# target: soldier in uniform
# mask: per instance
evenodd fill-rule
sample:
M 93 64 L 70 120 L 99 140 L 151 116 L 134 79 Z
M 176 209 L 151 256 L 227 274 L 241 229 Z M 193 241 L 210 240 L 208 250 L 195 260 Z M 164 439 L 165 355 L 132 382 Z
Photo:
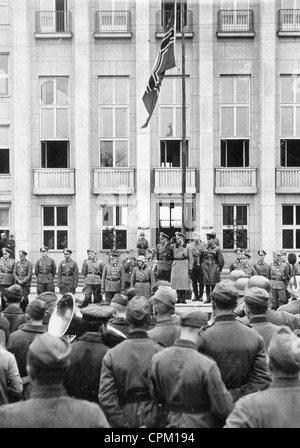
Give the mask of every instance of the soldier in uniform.
M 171 274 L 171 287 L 177 291 L 178 303 L 186 303 L 187 293 L 190 289 L 190 276 L 192 272 L 193 268 L 194 260 L 192 252 L 190 246 L 186 242 L 184 234 L 180 232 L 176 232 L 175 235 L 176 243 L 172 245 L 173 251 L 173 258 Z
M 154 274 L 152 268 L 146 265 L 146 258 L 143 256 L 138 256 L 137 261 L 137 266 L 133 270 L 131 277 L 131 288 L 134 288 L 141 295 L 147 298 L 150 298 L 152 288 L 155 282 Z
M 30 293 L 31 282 L 33 271 L 33 267 L 31 262 L 26 259 L 27 252 L 23 250 L 19 250 L 19 256 L 20 260 L 18 260 L 15 264 L 13 272 L 14 282 L 22 287 L 23 298 L 21 302 L 21 308 L 24 313 L 29 301 L 28 297 Z
M 41 255 L 42 254 L 41 258 L 37 260 L 35 267 L 35 274 L 37 278 L 37 295 L 47 291 L 55 292 L 54 279 L 56 272 L 56 264 L 54 260 L 48 256 L 48 246 L 44 246 L 40 248 Z
M 149 243 L 147 239 L 145 237 L 145 233 L 143 232 L 141 232 L 139 236 L 139 238 L 137 242 L 136 246 L 138 250 L 138 256 L 141 255 L 145 256 L 146 254 L 146 252 L 149 247 Z
M 99 303 L 103 302 L 101 292 L 101 283 L 102 279 L 103 271 L 104 270 L 102 261 L 97 258 L 97 250 L 92 249 L 87 250 L 88 258 L 87 260 L 84 260 L 82 267 L 82 273 L 84 277 L 84 286 L 82 290 L 84 294 L 84 300 L 80 308 L 84 308 L 86 306 L 91 303 L 92 295 L 95 303 Z
M 244 250 L 240 248 L 236 248 L 234 252 L 235 252 L 236 256 L 236 260 L 231 263 L 229 269 L 230 273 L 231 272 L 234 270 L 239 270 L 240 268 L 241 262 L 241 258 L 244 251 Z
M 16 244 L 14 239 L 14 235 L 12 234 L 10 234 L 8 240 L 7 238 L 6 247 L 11 250 L 11 258 L 15 259 L 15 248 Z
M 157 280 L 165 280 L 170 282 L 173 256 L 173 250 L 171 245 L 169 236 L 162 232 L 161 231 L 159 239 L 160 241 L 156 248 L 156 262 L 157 260 L 156 266 Z
M 2 251 L 3 256 L 0 260 L 0 283 L 1 301 L 1 305 L 2 311 L 6 308 L 6 304 L 3 298 L 3 296 L 4 290 L 14 284 L 14 278 L 13 273 L 15 265 L 15 260 L 11 258 L 10 257 L 11 253 L 10 249 L 6 248 L 3 248 Z
M 257 273 L 257 275 L 261 275 L 269 279 L 270 279 L 270 275 L 271 269 L 270 264 L 265 262 L 264 260 L 266 255 L 267 255 L 265 251 L 262 249 L 257 252 L 259 257 L 258 261 L 253 265 Z
M 192 232 L 192 241 L 188 245 L 191 250 L 193 255 L 194 261 L 193 267 L 191 275 L 192 284 L 194 295 L 193 301 L 202 301 L 203 299 L 204 286 L 203 277 L 202 265 L 203 257 L 203 251 L 206 246 L 205 242 L 200 239 L 200 233 L 196 232 Z
M 102 290 L 105 295 L 106 301 L 108 305 L 116 293 L 121 293 L 124 291 L 125 285 L 124 266 L 118 263 L 118 254 L 114 253 L 109 254 L 109 261 L 104 267 L 102 279 Z
M 273 261 L 270 266 L 271 266 L 270 277 L 270 298 L 273 310 L 277 310 L 279 306 L 287 303 L 286 292 L 286 288 L 288 284 L 289 280 L 289 268 L 287 263 L 281 261 L 281 251 L 273 251 Z
M 65 260 L 60 263 L 58 269 L 58 273 L 57 282 L 61 296 L 68 292 L 75 294 L 78 285 L 78 281 L 79 271 L 77 263 L 71 259 L 72 250 L 65 248 L 63 252 Z
M 124 269 L 124 275 L 125 289 L 130 288 L 131 281 L 131 277 L 133 270 L 136 265 L 136 261 L 135 254 L 134 250 L 130 249 L 128 250 L 127 251 L 127 255 L 125 259 L 122 262 Z
M 114 310 L 113 318 L 110 320 L 109 325 L 120 331 L 127 337 L 129 332 L 129 326 L 126 317 L 126 311 L 128 303 L 128 299 L 125 295 L 117 293 L 117 295 L 116 293 L 111 301 L 110 305 Z
M 203 303 L 211 303 L 210 295 L 214 288 L 216 283 L 220 282 L 220 275 L 222 271 L 224 264 L 224 258 L 220 247 L 215 245 L 212 236 L 209 232 L 206 236 L 207 236 L 207 245 L 203 252 L 203 261 L 202 265 L 203 273 L 203 279 L 205 287 L 207 300 Z
M 242 256 L 241 257 L 241 263 L 239 269 L 244 271 L 247 277 L 249 278 L 254 275 L 257 275 L 257 273 L 255 269 L 251 263 L 250 264 L 250 260 L 251 256 L 249 252 L 245 251 L 244 251 Z

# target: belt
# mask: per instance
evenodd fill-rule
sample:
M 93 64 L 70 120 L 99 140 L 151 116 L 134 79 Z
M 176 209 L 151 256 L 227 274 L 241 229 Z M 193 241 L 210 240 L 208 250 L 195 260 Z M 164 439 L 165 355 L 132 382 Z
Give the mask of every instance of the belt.
M 62 274 L 62 277 L 73 277 L 73 273 L 72 275 Z
M 199 414 L 205 412 L 206 412 L 210 409 L 206 408 L 192 408 L 184 405 L 180 405 L 172 404 L 168 406 L 170 412 L 181 413 L 195 414 Z
M 145 280 L 146 281 L 136 280 L 136 283 L 151 283 L 149 281 Z
M 106 280 L 111 281 L 117 281 L 121 279 L 119 278 L 112 278 L 106 277 Z
M 135 393 L 130 393 L 126 394 L 126 396 L 120 398 L 120 400 L 122 404 L 123 405 L 131 403 L 136 403 L 146 401 L 151 401 L 152 399 L 150 394 L 148 390 L 147 392 Z
M 187 259 L 187 257 L 185 258 L 174 258 L 174 260 L 179 261 L 183 261 Z

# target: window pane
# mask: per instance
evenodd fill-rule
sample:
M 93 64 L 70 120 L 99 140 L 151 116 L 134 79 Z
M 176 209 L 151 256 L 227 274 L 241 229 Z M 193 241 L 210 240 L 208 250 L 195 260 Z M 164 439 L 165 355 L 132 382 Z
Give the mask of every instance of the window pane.
M 56 113 L 56 118 L 57 124 L 56 122 L 57 129 L 57 133 L 56 137 L 59 138 L 68 138 L 69 136 L 69 132 L 68 113 L 68 109 L 61 109 L 57 108 Z
M 234 247 L 234 233 L 233 229 L 223 229 L 223 249 L 233 249 Z
M 118 167 L 128 167 L 128 151 L 127 146 L 128 148 L 128 142 L 126 141 L 117 141 L 116 144 L 116 161 L 115 166 Z
M 105 226 L 112 226 L 114 223 L 113 219 L 113 215 L 114 207 L 110 206 L 105 206 L 103 207 L 102 220 L 102 225 Z
M 160 92 L 160 104 L 173 104 L 173 82 L 174 78 L 172 77 L 165 77 L 163 81 L 163 87 Z
M 128 118 L 127 109 L 121 109 L 117 108 L 115 112 L 115 137 L 126 137 L 128 134 Z
M 113 136 L 113 118 L 112 109 L 108 108 L 104 108 L 106 109 L 100 109 L 100 137 L 105 138 L 103 137 L 108 137 L 108 138 Z
M 176 77 L 175 79 L 174 77 L 175 85 L 175 101 L 174 99 L 175 104 L 182 104 L 182 81 L 181 77 Z M 187 76 L 186 79 L 186 86 L 185 84 L 186 90 L 186 101 L 187 105 L 189 103 L 188 98 L 189 100 L 189 94 L 188 90 L 189 82 L 188 83 L 189 78 Z
M 293 230 L 283 230 L 282 233 L 282 247 L 285 249 L 293 249 Z
M 54 126 L 53 113 L 53 109 L 46 109 L 42 108 L 41 111 L 41 137 L 44 138 L 54 138 Z
M 300 134 L 300 109 L 298 106 L 296 109 L 296 135 L 299 136 Z
M 113 248 L 114 237 L 112 229 L 103 229 L 102 232 L 102 248 L 105 250 L 109 249 L 110 250 L 114 249 Z
M 0 147 L 9 147 L 9 127 L 7 126 L 0 126 Z
M 300 247 L 300 229 L 296 229 L 296 249 L 299 249 Z
M 8 75 L 8 55 L 6 54 L 0 54 L 0 74 Z
M 284 136 L 292 136 L 293 134 L 293 109 L 290 107 L 282 107 L 281 110 L 281 135 Z
M 233 94 L 233 79 L 235 78 L 231 77 L 224 76 L 220 78 L 221 80 L 221 95 L 220 99 L 221 103 L 233 103 L 234 99 Z
M 176 108 L 175 112 L 176 114 L 176 124 L 175 137 L 181 137 L 182 135 L 182 109 L 180 108 Z M 188 129 L 188 114 L 186 110 L 186 135 L 189 135 Z
M 56 103 L 59 104 L 68 104 L 68 78 L 63 78 L 58 77 L 57 79 L 56 77 L 57 94 Z
M 41 100 L 42 104 L 46 105 L 50 105 L 53 104 L 54 100 L 53 80 L 47 80 L 42 83 L 41 90 Z
M 3 174 L 9 174 L 10 170 L 9 155 L 9 149 L 7 148 L 0 148 L 0 173 Z
M 41 141 L 41 157 L 42 161 L 41 164 L 42 168 L 69 168 L 69 146 L 67 141 Z
M 54 231 L 50 230 L 45 230 L 43 233 L 43 244 L 49 248 L 50 249 L 54 249 L 55 247 L 55 242 Z
M 294 77 L 293 88 L 294 92 L 296 92 L 296 96 L 295 99 L 296 103 L 300 103 L 300 77 L 299 75 Z M 299 27 L 299 20 L 300 18 L 298 13 L 298 24 L 297 24 Z
M 116 225 L 119 226 L 125 226 L 127 227 L 128 222 L 127 218 L 128 214 L 128 210 L 127 207 L 121 207 L 117 206 L 116 209 Z
M 99 82 L 100 88 L 99 86 L 100 94 L 100 99 L 99 97 L 100 104 L 113 104 L 113 78 L 100 78 Z
M 127 230 L 123 230 L 117 229 L 116 232 L 116 243 L 117 249 L 126 249 L 127 247 Z
M 247 247 L 247 229 L 237 229 L 236 234 L 236 246 L 241 248 L 246 249 Z
M 43 210 L 43 225 L 46 226 L 54 226 L 54 207 L 44 207 Z
M 247 225 L 247 206 L 236 206 L 236 218 L 237 224 L 243 225 Z
M 5 227 L 9 226 L 9 209 L 4 209 L 0 208 L 0 227 Z
M 293 101 L 293 84 L 292 77 L 290 76 L 281 76 L 280 79 L 280 89 L 281 87 L 280 94 L 281 94 L 280 99 L 281 103 L 292 103 Z
M 234 125 L 233 127 L 234 121 L 234 115 L 233 108 L 231 107 L 221 108 L 221 135 L 224 136 L 230 136 L 230 137 L 234 136 Z
M 236 102 L 239 103 L 249 103 L 249 89 L 250 77 L 248 76 L 240 76 L 236 77 Z
M 236 136 L 244 136 L 244 137 L 249 135 L 249 108 L 247 107 L 242 107 L 244 108 L 237 107 L 236 112 Z
M 295 208 L 296 210 L 296 225 L 300 225 L 300 206 L 296 206 Z
M 100 166 L 103 167 L 113 167 L 113 142 L 111 141 L 101 141 L 100 144 Z
M 293 206 L 283 206 L 282 209 L 282 224 L 285 225 L 293 225 Z
M 244 155 L 244 142 L 241 140 L 227 140 L 227 162 L 226 166 L 229 167 L 243 167 L 245 166 Z
M 223 225 L 232 225 L 233 221 L 234 211 L 234 207 L 232 206 L 223 206 Z
M 63 249 L 67 247 L 68 247 L 68 231 L 64 230 L 59 230 L 61 231 L 57 231 L 57 249 Z
M 300 167 L 300 140 L 292 140 L 288 139 L 290 140 L 286 140 L 287 152 L 286 166 L 296 167 Z
M 161 114 L 161 136 L 164 137 L 173 137 L 174 135 L 173 113 L 173 112 L 172 108 L 161 108 L 160 112 Z
M 68 224 L 68 218 L 67 207 L 57 207 L 57 225 L 60 226 L 67 226 Z
M 115 78 L 115 103 L 118 104 L 128 104 L 129 102 L 128 80 L 128 79 L 129 78 Z

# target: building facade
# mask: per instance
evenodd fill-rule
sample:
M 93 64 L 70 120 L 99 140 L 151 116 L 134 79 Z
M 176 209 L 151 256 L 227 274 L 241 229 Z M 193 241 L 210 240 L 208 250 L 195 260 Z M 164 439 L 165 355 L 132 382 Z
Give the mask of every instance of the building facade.
M 270 260 L 274 248 L 300 252 L 300 0 L 177 0 L 176 67 L 166 72 L 155 110 L 148 126 L 141 128 L 148 115 L 142 99 L 174 1 L 161 0 L 0 0 L 0 230 L 15 234 L 16 250 L 25 249 L 33 262 L 37 259 L 41 245 L 47 245 L 53 258 L 60 261 L 63 247 L 70 247 L 76 260 L 81 264 L 89 247 L 96 248 L 104 261 L 108 251 L 114 246 L 122 253 L 135 247 L 139 233 L 143 230 L 152 248 L 157 244 L 160 230 L 172 236 L 182 226 L 182 56 L 184 47 L 185 63 L 187 160 L 186 183 L 186 218 L 187 238 L 196 229 L 204 238 L 207 231 L 216 231 L 228 267 L 234 256 L 235 246 L 247 247 L 255 260 L 259 249 L 265 249 Z

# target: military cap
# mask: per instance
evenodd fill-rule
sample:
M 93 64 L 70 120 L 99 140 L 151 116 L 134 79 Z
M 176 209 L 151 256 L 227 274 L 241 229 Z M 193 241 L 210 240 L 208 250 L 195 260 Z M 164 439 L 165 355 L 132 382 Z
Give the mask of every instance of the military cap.
M 17 301 L 21 301 L 22 295 L 22 287 L 19 285 L 13 285 L 4 290 L 4 295 L 8 300 L 13 299 L 17 299 Z
M 114 311 L 113 307 L 109 306 L 103 306 L 93 303 L 88 305 L 88 306 L 81 309 L 80 310 L 80 311 L 83 315 L 96 320 L 107 320 L 111 318 L 114 312 Z
M 40 248 L 40 252 L 45 252 L 49 250 L 47 246 L 43 246 Z
M 25 312 L 28 315 L 34 320 L 43 320 L 45 315 L 46 309 L 46 303 L 40 300 L 35 299 L 30 302 L 27 306 Z
M 2 249 L 2 253 L 7 253 L 11 254 L 12 253 L 10 249 L 5 247 Z
M 269 302 L 269 296 L 268 292 L 264 289 L 259 287 L 251 287 L 246 289 L 244 297 L 244 300 L 246 304 L 253 305 L 263 306 L 267 307 Z
M 127 306 L 126 313 L 126 315 L 128 322 L 133 323 L 131 324 L 140 323 L 145 320 L 150 316 L 151 312 L 151 306 L 148 300 L 143 296 L 138 296 L 140 297 L 133 297 L 129 302 Z
M 281 255 L 285 256 L 286 254 L 287 256 L 287 252 L 285 251 L 281 251 Z
M 159 286 L 157 290 L 153 296 L 151 297 L 151 301 L 156 300 L 164 304 L 167 308 L 174 309 L 177 299 L 177 294 L 175 290 L 169 286 Z
M 170 238 L 168 235 L 162 232 L 160 232 L 160 237 L 165 238 L 169 240 Z
M 240 278 L 247 277 L 246 273 L 242 270 L 238 269 L 234 269 L 236 270 L 231 271 L 229 275 L 229 280 L 232 280 L 234 282 L 238 279 Z
M 128 299 L 126 295 L 120 294 L 116 293 L 118 294 L 115 294 L 111 301 L 111 304 L 115 303 L 123 306 L 126 307 L 128 303 Z
M 133 254 L 136 252 L 132 249 L 129 249 L 125 252 L 128 254 Z
M 10 238 L 14 238 L 14 234 L 10 234 L 9 237 Z
M 63 251 L 64 254 L 72 254 L 72 250 L 70 249 L 65 248 Z
M 266 256 L 266 252 L 262 249 L 261 250 L 257 250 L 259 251 L 257 252 L 259 256 Z
M 300 345 L 299 340 L 289 327 L 285 326 L 280 326 L 277 330 L 273 335 L 270 342 L 268 349 L 269 363 L 276 369 L 292 374 L 297 374 L 300 370 Z
M 175 236 L 179 236 L 180 237 L 185 238 L 185 235 L 181 232 L 175 232 Z
M 251 258 L 251 254 L 247 251 L 245 250 L 243 253 L 244 256 L 248 258 Z
M 137 257 L 137 261 L 147 262 L 146 261 L 146 260 L 145 256 L 141 255 Z
M 228 280 L 223 280 L 215 285 L 214 289 L 211 293 L 210 297 L 218 304 L 222 304 L 230 306 L 230 305 L 234 306 L 236 303 L 239 296 L 239 292 L 235 287 L 232 281 Z
M 128 302 L 129 301 L 138 294 L 138 291 L 134 288 L 129 288 L 124 291 L 124 295 L 128 298 Z
M 281 256 L 282 255 L 281 251 L 277 250 L 276 250 L 274 251 L 273 252 L 273 257 L 274 255 L 277 256 Z
M 29 346 L 29 351 L 44 364 L 47 366 L 55 368 L 64 368 L 69 366 L 70 362 L 71 345 L 69 343 L 66 338 L 54 336 L 47 332 L 44 333 L 36 336 L 32 343 Z
M 235 253 L 240 252 L 244 252 L 244 249 L 240 248 L 236 248 L 234 251 Z
M 202 311 L 198 310 L 191 310 L 180 316 L 180 322 L 179 322 L 181 326 L 188 326 L 193 327 L 200 328 L 207 325 L 208 319 L 207 314 Z
M 111 252 L 109 255 L 110 258 L 117 258 L 120 256 L 115 252 Z
M 142 232 L 141 231 L 140 236 L 145 236 L 145 234 L 146 233 Z
M 214 236 L 216 236 L 214 232 L 210 232 L 206 233 L 206 236 L 212 239 L 216 237 Z
M 57 300 L 57 295 L 53 292 L 47 291 L 43 293 L 42 293 L 35 298 L 35 300 L 37 299 L 41 300 L 47 304 L 48 305 L 50 305 L 56 302 Z
M 23 255 L 27 256 L 27 252 L 23 250 L 21 250 L 20 249 L 19 254 L 23 254 Z
M 237 290 L 238 290 L 239 294 L 240 297 L 245 295 L 245 289 L 247 286 L 249 282 L 249 278 L 247 277 L 241 277 L 236 280 L 234 285 Z
M 92 253 L 96 254 L 97 252 L 97 251 L 93 249 L 89 249 L 88 248 L 87 253 Z

